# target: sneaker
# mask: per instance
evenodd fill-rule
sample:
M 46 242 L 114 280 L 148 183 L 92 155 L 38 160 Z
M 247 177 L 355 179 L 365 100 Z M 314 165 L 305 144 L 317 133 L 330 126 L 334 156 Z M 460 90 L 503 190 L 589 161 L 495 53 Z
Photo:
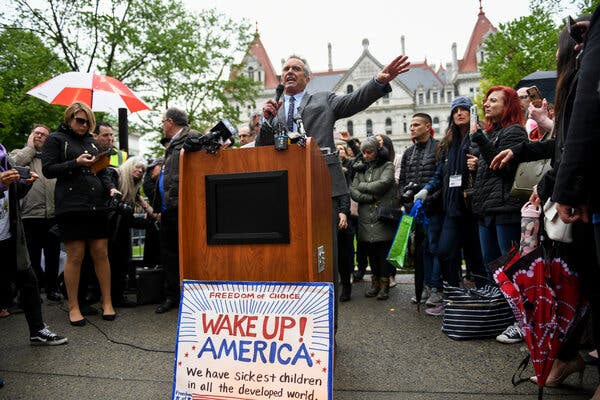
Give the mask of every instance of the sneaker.
M 421 303 L 425 303 L 430 296 L 431 294 L 431 290 L 429 287 L 425 286 L 423 289 L 421 297 Z M 414 304 L 418 303 L 417 302 L 416 296 L 412 296 L 414 297 L 411 297 L 411 302 Z
M 68 339 L 64 337 L 58 335 L 48 329 L 48 327 L 44 327 L 44 328 L 36 332 L 34 335 L 30 336 L 30 344 L 33 346 L 48 346 L 59 345 L 67 343 Z
M 432 307 L 441 304 L 442 300 L 442 294 L 435 288 L 431 289 L 431 294 L 427 300 L 425 304 Z
M 426 314 L 433 316 L 439 316 L 443 315 L 444 311 L 444 308 L 443 303 L 441 303 L 436 306 L 428 308 L 425 310 Z
M 501 334 L 496 337 L 496 341 L 507 344 L 512 344 L 520 342 L 523 340 L 523 337 L 520 329 L 517 323 L 514 323 L 506 328 Z

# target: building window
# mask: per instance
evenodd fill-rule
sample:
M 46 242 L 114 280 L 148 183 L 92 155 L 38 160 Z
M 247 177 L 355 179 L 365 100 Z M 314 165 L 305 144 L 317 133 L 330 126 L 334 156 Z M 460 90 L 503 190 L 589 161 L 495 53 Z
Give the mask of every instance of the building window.
M 418 105 L 424 105 L 424 95 L 423 93 L 419 93 L 418 96 Z
M 373 136 L 373 124 L 371 119 L 368 119 L 366 122 L 366 129 L 367 137 L 372 136 Z
M 262 82 L 262 73 L 259 69 L 259 71 L 257 71 L 258 77 L 258 81 L 261 82 Z
M 247 75 L 250 79 L 254 80 L 254 68 L 251 66 L 249 66 L 247 71 Z
M 385 104 L 389 104 L 390 98 L 390 97 L 389 93 L 385 93 L 382 97 L 384 105 Z
M 391 135 L 392 133 L 392 122 L 391 118 L 386 118 L 385 123 L 385 131 L 387 135 Z
M 349 84 L 346 89 L 348 94 L 353 92 L 353 85 Z
M 439 133 L 440 132 L 439 127 L 440 129 L 439 119 L 438 117 L 434 117 L 433 120 L 433 128 L 435 133 Z
M 446 100 L 447 102 L 451 102 L 453 100 L 452 97 L 452 92 L 450 91 L 447 92 Z
M 434 92 L 433 95 L 433 104 L 438 104 L 438 92 Z
M 350 136 L 353 136 L 353 123 L 352 121 L 348 121 L 347 124 L 347 130 Z

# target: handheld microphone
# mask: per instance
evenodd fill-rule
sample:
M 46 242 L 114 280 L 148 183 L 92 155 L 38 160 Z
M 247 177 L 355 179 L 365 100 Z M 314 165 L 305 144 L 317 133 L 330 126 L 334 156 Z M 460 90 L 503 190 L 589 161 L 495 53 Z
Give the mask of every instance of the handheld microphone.
M 279 84 L 276 89 L 275 103 L 278 104 L 282 95 L 284 91 L 284 87 L 283 84 Z M 272 122 L 275 116 L 275 114 L 268 119 L 269 124 L 272 124 Z

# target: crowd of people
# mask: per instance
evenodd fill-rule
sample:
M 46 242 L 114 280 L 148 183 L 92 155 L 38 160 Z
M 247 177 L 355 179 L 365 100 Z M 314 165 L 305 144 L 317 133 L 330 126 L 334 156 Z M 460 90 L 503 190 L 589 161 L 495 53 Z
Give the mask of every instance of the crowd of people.
M 414 114 L 410 126 L 412 145 L 402 155 L 397 180 L 393 180 L 394 154 L 374 138 L 368 138 L 361 143 L 342 132 L 337 146 L 348 181 L 352 200 L 358 204 L 357 211 L 348 215 L 355 220 L 357 270 L 354 274 L 354 282 L 362 280 L 367 257 L 373 274 L 370 287 L 364 296 L 388 299 L 389 283 L 395 269 L 384 259 L 391 245 L 392 231 L 376 210 L 399 206 L 407 213 L 416 200 L 421 200 L 428 220 L 425 238 L 420 247 L 425 286 L 420 300 L 428 306 L 425 313 L 435 316 L 444 315 L 442 281 L 451 286 L 470 285 L 481 287 L 494 281 L 486 266 L 509 252 L 522 234 L 521 209 L 526 201 L 511 192 L 517 168 L 523 162 L 550 159 L 552 167 L 533 188 L 529 202 L 539 207 L 551 199 L 558 201 L 557 208 L 562 220 L 573 225 L 573 243 L 549 244 L 560 248 L 571 269 L 578 273 L 582 284 L 581 296 L 590 306 L 590 313 L 567 337 L 547 379 L 546 386 L 559 386 L 570 374 L 582 372 L 586 364 L 599 365 L 597 351 L 593 350 L 582 358 L 578 352 L 585 330 L 591 331 L 591 345 L 596 350 L 599 344 L 599 265 L 597 191 L 593 175 L 593 152 L 597 149 L 599 101 L 597 89 L 598 75 L 598 44 L 591 42 L 598 34 L 598 10 L 593 16 L 582 16 L 570 31 L 565 27 L 558 37 L 556 102 L 538 101 L 527 86 L 518 90 L 503 86 L 492 86 L 483 97 L 484 122 L 471 125 L 472 99 L 456 96 L 450 108 L 448 124 L 439 141 L 433 138 L 432 120 L 428 114 Z M 502 343 L 517 343 L 523 340 L 522 331 L 516 322 L 495 338 Z M 340 302 L 351 299 L 343 291 Z M 599 388 L 592 399 L 600 399 Z M 342 278 L 342 285 L 348 285 L 348 279 Z M 463 277 L 463 259 L 466 273 Z M 564 167 L 568 159 L 569 170 Z
M 410 67 L 406 56 L 399 56 L 359 89 L 346 95 L 305 92 L 312 73 L 304 59 L 293 54 L 284 63 L 281 76 L 284 98 L 268 101 L 239 133 L 240 148 L 272 145 L 277 124 L 297 132 L 300 121 L 319 146 L 340 159 L 330 163 L 336 301 L 351 301 L 353 283 L 363 280 L 368 265 L 372 276 L 364 296 L 386 301 L 395 283 L 396 269 L 386 258 L 395 236 L 400 214 L 390 219 L 390 210 L 409 211 L 419 200 L 428 219 L 422 243 L 415 243 L 424 277 L 424 291 L 410 301 L 425 303 L 427 315 L 444 315 L 444 283 L 450 286 L 472 285 L 480 288 L 494 281 L 486 265 L 506 254 L 521 237 L 521 211 L 524 201 L 510 192 L 519 163 L 551 158 L 553 168 L 541 178 L 529 201 L 538 207 L 552 198 L 563 221 L 573 224 L 573 242 L 565 247 L 570 266 L 582 277 L 582 296 L 590 305 L 590 316 L 570 334 L 551 370 L 546 386 L 560 385 L 571 373 L 581 372 L 585 366 L 578 350 L 585 324 L 590 326 L 594 349 L 600 347 L 600 294 L 598 185 L 594 185 L 593 159 L 598 139 L 599 97 L 593 89 L 598 81 L 598 12 L 577 19 L 577 29 L 561 31 L 558 42 L 556 99 L 554 104 L 535 102 L 527 89 L 492 85 L 482 98 L 484 120 L 473 124 L 473 98 L 455 96 L 448 111 L 448 123 L 437 139 L 430 114 L 415 113 L 410 123 L 412 145 L 399 156 L 389 135 L 376 134 L 360 141 L 345 131 L 333 136 L 335 121 L 362 111 L 391 90 L 389 83 Z M 32 345 L 61 345 L 68 340 L 50 330 L 42 318 L 40 285 L 48 301 L 60 301 L 63 297 L 59 289 L 59 259 L 61 244 L 66 252 L 64 272 L 69 324 L 78 327 L 86 326 L 86 317 L 99 312 L 90 305 L 89 288 L 98 289 L 102 320 L 113 321 L 117 316 L 116 308 L 136 306 L 125 295 L 125 288 L 136 272 L 131 270 L 130 228 L 138 226 L 147 229 L 147 261 L 164 267 L 164 299 L 155 310 L 163 314 L 177 307 L 180 295 L 178 236 L 179 155 L 188 137 L 201 135 L 190 127 L 187 113 L 177 108 L 168 108 L 162 116 L 165 156 L 150 162 L 115 148 L 111 124 L 97 121 L 89 106 L 77 101 L 65 109 L 64 120 L 54 132 L 45 125 L 35 124 L 24 147 L 8 153 L 0 144 L 0 247 L 8 258 L 7 267 L 0 268 L 0 317 L 8 316 L 15 289 L 20 292 L 20 304 L 26 316 Z M 516 322 L 496 338 L 503 343 L 518 343 L 524 338 Z M 588 363 L 599 364 L 596 352 L 586 356 Z M 144 218 L 135 218 L 133 208 L 143 210 Z M 586 33 L 574 38 L 573 31 Z M 600 399 L 599 388 L 592 399 Z

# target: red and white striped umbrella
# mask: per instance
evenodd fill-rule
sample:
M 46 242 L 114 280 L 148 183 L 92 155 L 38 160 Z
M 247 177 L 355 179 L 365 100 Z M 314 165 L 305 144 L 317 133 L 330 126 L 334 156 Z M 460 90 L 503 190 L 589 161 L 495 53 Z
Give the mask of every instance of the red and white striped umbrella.
M 83 72 L 74 71 L 61 74 L 36 86 L 26 93 L 52 104 L 68 106 L 77 101 L 87 104 L 95 111 L 118 113 L 118 108 L 127 108 L 130 113 L 149 109 L 151 108 L 139 98 L 125 85 L 117 79 L 107 76 Z

